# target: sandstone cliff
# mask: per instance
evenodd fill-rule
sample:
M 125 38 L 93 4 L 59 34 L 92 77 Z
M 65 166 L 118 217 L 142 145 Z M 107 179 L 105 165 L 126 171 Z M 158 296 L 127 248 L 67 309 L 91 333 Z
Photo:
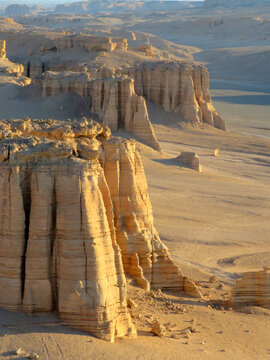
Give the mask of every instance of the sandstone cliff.
M 239 307 L 247 305 L 259 306 L 264 307 L 270 309 L 270 268 L 266 268 L 262 271 L 256 272 L 251 272 L 244 274 L 243 278 L 239 279 L 234 286 L 232 290 L 231 300 L 234 307 Z
M 114 77 L 111 73 L 111 77 L 106 77 L 106 73 L 98 74 L 98 76 L 105 76 L 98 79 L 91 79 L 90 73 L 64 72 L 59 73 L 51 72 L 46 72 L 44 80 L 42 82 L 42 97 L 53 96 L 63 93 L 73 92 L 83 97 L 91 97 L 91 111 L 99 116 L 102 123 L 108 125 L 112 131 L 117 131 L 121 127 L 155 149 L 160 151 L 160 146 L 157 140 L 151 123 L 149 119 L 147 108 L 144 98 L 136 94 L 134 88 L 134 80 L 125 76 Z
M 6 41 L 2 40 L 0 40 L 0 59 L 5 59 L 6 57 Z
M 217 113 L 212 104 L 209 92 L 209 75 L 207 70 L 204 66 L 175 62 L 162 62 L 145 62 L 139 67 L 131 71 L 131 76 L 133 76 L 135 81 L 135 90 L 137 94 L 144 96 L 149 100 L 157 104 L 161 104 L 165 111 L 171 112 L 180 113 L 184 120 L 193 123 L 200 123 L 205 122 L 222 130 L 226 129 L 225 123 Z
M 105 51 L 112 52 L 116 49 L 127 50 L 128 46 L 127 39 L 114 38 L 101 36 L 96 37 L 90 35 L 84 34 L 82 35 L 71 35 L 61 36 L 52 40 L 45 42 L 38 48 L 37 53 L 40 55 L 51 52 L 60 52 L 68 49 L 79 48 L 86 50 L 87 52 L 96 51 Z
M 91 90 L 92 106 L 91 108 L 92 112 L 97 113 L 103 123 L 109 126 L 112 131 L 115 131 L 122 128 L 155 149 L 159 151 L 161 149 L 156 137 L 151 123 L 149 119 L 146 103 L 143 97 L 136 94 L 134 88 L 134 80 L 126 76 L 120 76 L 109 79 L 98 79 L 93 81 Z
M 110 130 L 105 126 L 86 120 L 70 122 L 51 120 L 46 121 L 25 119 L 21 120 L 4 121 L 0 122 L 0 192 L 1 196 L 0 211 L 0 307 L 11 310 L 30 312 L 49 312 L 56 309 L 63 322 L 73 327 L 88 331 L 101 338 L 111 341 L 117 336 L 136 335 L 126 304 L 126 281 L 124 271 L 134 277 L 139 285 L 147 289 L 151 287 L 183 290 L 195 296 L 201 296 L 193 282 L 185 277 L 171 259 L 166 247 L 162 244 L 154 227 L 151 206 L 147 192 L 147 187 L 141 160 L 133 142 L 116 138 L 110 139 Z
M 169 255 L 167 248 L 161 241 L 153 223 L 152 209 L 147 189 L 147 185 L 144 173 L 142 162 L 134 142 L 128 142 L 121 139 L 116 141 L 111 140 L 104 143 L 104 167 L 105 175 L 111 195 L 114 209 L 114 220 L 117 242 L 121 249 L 124 268 L 126 272 L 135 278 L 140 285 L 147 289 L 154 288 L 185 290 L 193 295 L 199 295 L 194 285 L 189 288 L 189 281 L 183 275 L 178 267 L 174 264 Z

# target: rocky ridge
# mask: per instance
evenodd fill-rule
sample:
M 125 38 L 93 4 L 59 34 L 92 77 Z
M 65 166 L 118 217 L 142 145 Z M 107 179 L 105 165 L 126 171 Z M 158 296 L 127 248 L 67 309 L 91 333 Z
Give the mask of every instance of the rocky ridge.
M 142 164 L 134 142 L 111 137 L 109 128 L 86 119 L 70 122 L 51 120 L 26 120 L 1 121 L 0 128 L 1 139 L 0 158 L 1 173 L 0 178 L 1 203 L 0 210 L 1 221 L 0 230 L 0 307 L 5 309 L 33 313 L 57 310 L 64 323 L 89 332 L 105 340 L 112 341 L 118 336 L 136 336 L 126 305 L 126 282 L 125 273 L 131 275 L 139 285 L 146 289 L 157 288 L 181 290 L 195 296 L 200 296 L 200 292 L 191 280 L 185 277 L 171 259 L 166 247 L 161 241 L 153 225 L 152 211 Z
M 50 34 L 50 39 L 46 40 L 40 35 L 34 36 L 33 45 L 24 59 L 25 69 L 24 74 L 32 79 L 34 84 L 42 86 L 42 96 L 53 96 L 63 93 L 76 93 L 84 97 L 89 97 L 90 106 L 93 113 L 97 114 L 101 121 L 110 126 L 113 131 L 122 127 L 157 150 L 160 148 L 150 123 L 145 99 L 162 106 L 165 111 L 179 113 L 179 120 L 194 123 L 206 123 L 225 131 L 226 126 L 223 120 L 217 113 L 212 104 L 209 92 L 209 75 L 205 66 L 190 62 L 161 60 L 155 57 L 154 53 L 142 52 L 132 48 L 126 38 L 99 36 L 93 36 L 86 34 L 73 35 L 60 33 Z M 129 65 L 124 61 L 125 57 L 134 59 Z M 112 63 L 119 64 L 119 60 L 121 64 L 114 67 Z M 81 54 L 80 61 L 76 55 Z M 27 37 L 26 42 L 31 41 Z M 118 58 L 122 58 L 122 63 Z

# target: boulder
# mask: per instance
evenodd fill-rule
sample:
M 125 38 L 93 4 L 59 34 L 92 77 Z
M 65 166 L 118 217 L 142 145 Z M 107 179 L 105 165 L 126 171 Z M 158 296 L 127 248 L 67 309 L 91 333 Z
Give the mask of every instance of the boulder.
M 176 159 L 181 163 L 187 165 L 193 169 L 197 171 L 202 172 L 202 168 L 200 164 L 199 156 L 196 153 L 192 152 L 181 152 L 180 157 L 179 155 Z

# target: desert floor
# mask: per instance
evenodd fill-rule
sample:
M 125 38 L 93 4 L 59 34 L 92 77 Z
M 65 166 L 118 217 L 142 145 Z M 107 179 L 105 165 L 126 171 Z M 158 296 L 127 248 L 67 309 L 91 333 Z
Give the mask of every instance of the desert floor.
M 37 352 L 41 359 L 65 360 L 124 359 L 130 360 L 167 359 L 204 359 L 265 360 L 270 358 L 269 330 L 270 326 L 270 311 L 258 308 L 247 308 L 241 313 L 232 311 L 228 302 L 232 284 L 244 271 L 259 270 L 270 263 L 270 245 L 268 240 L 270 229 L 270 190 L 269 186 L 270 166 L 269 154 L 270 150 L 269 104 L 270 90 L 266 85 L 227 81 L 212 80 L 212 93 L 214 104 L 227 123 L 228 133 L 208 127 L 193 127 L 179 123 L 157 106 L 150 106 L 150 117 L 162 147 L 161 154 L 139 143 L 139 148 L 145 167 L 157 230 L 169 249 L 173 258 L 181 267 L 184 272 L 199 283 L 205 300 L 198 301 L 179 294 L 164 294 L 161 298 L 150 295 L 130 284 L 129 295 L 139 305 L 134 318 L 139 335 L 137 339 L 123 339 L 111 344 L 74 330 L 62 326 L 56 315 L 31 316 L 0 311 L 0 357 L 4 359 L 21 359 L 14 353 L 18 348 Z M 203 169 L 202 173 L 180 166 L 174 158 L 183 150 L 196 151 L 200 157 Z M 164 323 L 170 322 L 171 329 L 163 339 L 150 335 L 151 321 L 157 317 Z M 180 332 L 193 325 L 197 332 L 186 337 Z M 210 274 L 218 277 L 218 282 L 213 284 L 208 282 Z M 218 146 L 221 152 L 218 158 L 212 155 Z M 219 288 L 220 281 L 224 287 Z M 19 105 L 23 106 L 22 98 Z

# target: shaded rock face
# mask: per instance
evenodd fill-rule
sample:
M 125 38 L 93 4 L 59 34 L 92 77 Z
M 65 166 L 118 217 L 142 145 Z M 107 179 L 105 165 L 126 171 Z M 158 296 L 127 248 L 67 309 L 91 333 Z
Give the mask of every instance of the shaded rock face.
M 231 299 L 232 303 L 235 308 L 240 308 L 238 307 L 249 305 L 265 307 L 270 309 L 270 268 L 264 268 L 264 270 L 257 272 L 251 272 L 244 274 L 243 278 L 239 279 L 235 284 L 232 290 Z
M 8 16 L 23 16 L 28 15 L 32 13 L 30 8 L 26 5 L 24 4 L 12 4 L 8 6 L 7 6 L 5 10 L 5 15 Z
M 102 122 L 103 123 L 109 126 L 112 131 L 116 131 L 120 128 L 124 129 L 160 152 L 161 149 L 148 116 L 148 112 L 145 100 L 142 96 L 138 96 L 135 92 L 134 87 L 134 80 L 126 76 L 121 76 L 111 79 L 98 79 L 93 81 L 91 91 L 92 104 L 91 111 L 98 114 Z
M 128 131 L 154 148 L 158 150 L 160 149 L 149 120 L 145 99 L 160 105 L 168 112 L 179 113 L 179 119 L 192 123 L 206 123 L 219 129 L 226 130 L 226 124 L 217 113 L 213 106 L 209 92 L 209 75 L 207 69 L 202 65 L 177 61 L 171 62 L 154 59 L 154 55 L 150 45 L 142 45 L 134 51 L 128 47 L 128 42 L 126 38 L 97 37 L 88 35 L 70 35 L 55 33 L 54 39 L 45 41 L 37 35 L 35 44 L 27 56 L 26 74 L 37 84 L 42 86 L 42 96 L 53 96 L 63 93 L 74 92 L 84 97 L 90 96 L 92 105 L 92 111 L 98 115 L 114 131 L 121 127 Z M 128 64 L 118 66 L 114 57 L 134 57 L 138 61 Z M 151 60 L 143 62 L 138 56 L 139 50 L 148 55 Z M 112 66 L 103 59 L 112 56 Z M 66 54 L 66 49 L 71 57 L 62 57 L 62 53 Z M 83 60 L 74 60 L 79 58 L 76 53 L 82 54 Z M 124 54 L 128 48 L 128 54 Z M 105 114 L 110 114 L 110 118 Z
M 162 61 L 163 62 L 144 63 L 138 68 L 131 73 L 135 81 L 135 90 L 137 94 L 144 96 L 149 100 L 162 106 L 165 111 L 171 112 L 180 113 L 184 120 L 193 123 L 207 123 L 225 131 L 226 127 L 224 122 L 217 113 L 212 104 L 209 92 L 209 74 L 206 68 L 201 65 L 194 65 L 183 63 L 169 63 Z
M 142 164 L 134 142 L 110 137 L 110 131 L 107 127 L 85 119 L 76 122 L 48 121 L 26 119 L 22 120 L 2 121 L 0 125 L 1 140 L 0 147 L 0 218 L 0 308 L 31 313 L 56 310 L 65 324 L 89 332 L 105 340 L 114 341 L 115 337 L 137 335 L 127 310 L 125 272 L 133 276 L 141 286 L 148 289 L 152 287 L 183 290 L 195 296 L 200 295 L 192 281 L 183 276 L 179 268 L 172 262 L 167 249 L 162 243 L 153 225 L 152 211 Z
M 193 169 L 199 172 L 202 172 L 202 168 L 200 164 L 199 156 L 196 153 L 192 152 L 181 152 L 180 157 L 179 155 L 176 159 L 181 163 L 187 165 Z
M 149 119 L 147 107 L 144 98 L 136 94 L 134 88 L 134 81 L 126 76 L 110 77 L 106 77 L 98 79 L 92 79 L 88 73 L 65 72 L 61 73 L 46 72 L 45 78 L 42 82 L 42 97 L 56 95 L 63 93 L 73 92 L 83 97 L 91 97 L 91 111 L 99 116 L 102 123 L 108 125 L 112 131 L 117 131 L 121 127 L 158 151 L 161 149 L 156 137 L 151 123 Z

